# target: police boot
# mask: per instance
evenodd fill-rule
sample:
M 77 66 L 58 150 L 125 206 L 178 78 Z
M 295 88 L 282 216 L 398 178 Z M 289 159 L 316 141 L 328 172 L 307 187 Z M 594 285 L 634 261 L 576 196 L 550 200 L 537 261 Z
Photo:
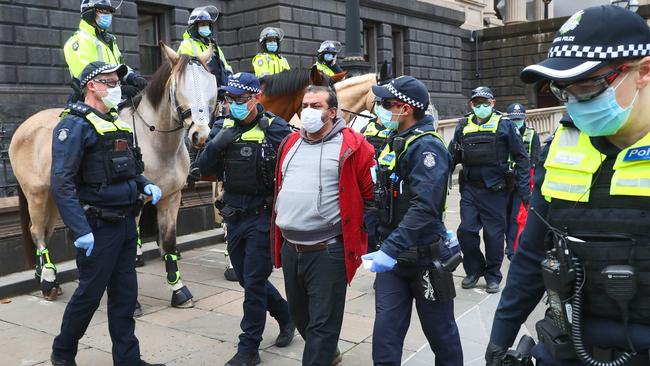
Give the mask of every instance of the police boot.
M 335 366 L 339 365 L 342 361 L 342 355 L 339 349 L 337 347 L 336 352 L 333 362 L 332 360 L 332 362 L 331 366 Z
M 38 261 L 35 274 L 36 278 L 40 281 L 42 294 L 46 300 L 51 301 L 56 300 L 56 298 L 62 294 L 62 291 L 56 277 L 57 270 L 55 265 L 51 261 L 49 254 L 49 250 L 46 248 L 41 250 L 37 250 Z
M 172 286 L 173 295 L 172 293 L 171 306 L 179 308 L 189 308 L 193 307 L 192 294 L 186 286 L 182 284 L 177 262 L 178 257 L 174 254 L 166 254 L 164 257 L 167 276 L 167 283 Z
M 50 359 L 52 365 L 55 366 L 76 366 L 76 362 L 74 360 L 72 361 L 65 360 L 56 356 L 54 353 L 52 353 Z
M 235 356 L 228 361 L 224 366 L 252 366 L 260 364 L 261 362 L 258 351 L 250 353 L 246 353 L 238 351 Z

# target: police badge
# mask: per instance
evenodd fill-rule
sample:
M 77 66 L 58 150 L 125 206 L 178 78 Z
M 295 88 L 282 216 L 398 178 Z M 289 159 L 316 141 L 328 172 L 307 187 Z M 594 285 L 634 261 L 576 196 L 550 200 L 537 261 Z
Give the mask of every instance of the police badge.
M 58 135 L 57 134 L 57 138 L 60 142 L 64 142 L 67 139 L 69 131 L 67 128 L 62 128 L 61 130 L 60 128 Z
M 423 162 L 426 167 L 430 168 L 434 167 L 436 163 L 435 161 L 435 157 L 434 157 L 436 154 L 432 152 L 424 152 L 423 155 L 424 155 L 424 159 Z

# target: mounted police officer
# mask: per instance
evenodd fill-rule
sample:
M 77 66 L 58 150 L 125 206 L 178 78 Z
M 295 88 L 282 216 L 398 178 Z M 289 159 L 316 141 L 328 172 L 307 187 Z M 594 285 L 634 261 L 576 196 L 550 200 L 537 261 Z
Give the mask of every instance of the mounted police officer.
M 373 86 L 373 93 L 380 99 L 375 106 L 375 113 L 381 122 L 391 133 L 379 156 L 376 177 L 375 198 L 379 213 L 377 233 L 381 243 L 379 250 L 362 256 L 365 261 L 371 261 L 370 270 L 377 273 L 375 298 L 376 314 L 373 335 L 373 361 L 375 365 L 401 365 L 402 344 L 410 323 L 412 304 L 414 299 L 423 330 L 436 357 L 436 365 L 462 365 L 463 354 L 453 310 L 454 287 L 451 268 L 444 266 L 453 254 L 444 246 L 446 229 L 442 220 L 449 185 L 451 158 L 442 139 L 434 130 L 432 117 L 424 114 L 429 104 L 428 91 L 422 82 L 410 76 L 402 76 L 383 86 Z M 458 256 L 456 266 L 461 262 Z
M 64 48 L 64 54 L 72 79 L 72 85 L 74 92 L 69 101 L 72 102 L 83 99 L 80 86 L 80 76 L 86 65 L 96 60 L 110 64 L 123 64 L 124 60 L 118 47 L 117 37 L 108 32 L 113 20 L 113 13 L 122 4 L 122 0 L 117 7 L 112 6 L 110 0 L 82 0 L 80 8 L 81 19 L 78 30 L 66 41 Z M 121 83 L 122 95 L 124 99 L 132 98 L 147 86 L 147 80 L 129 67 L 127 74 L 122 77 Z
M 177 52 L 180 54 L 184 54 L 197 58 L 211 46 L 213 50 L 213 55 L 208 64 L 209 71 L 214 74 L 217 79 L 218 86 L 225 86 L 228 80 L 228 76 L 233 72 L 222 51 L 212 36 L 215 23 L 219 15 L 218 9 L 213 6 L 207 6 L 194 9 L 190 15 L 187 28 L 183 35 L 183 40 L 180 45 Z
M 518 250 L 510 266 L 508 278 L 495 316 L 486 357 L 487 365 L 500 365 L 505 350 L 513 343 L 521 325 L 547 292 L 549 308 L 544 319 L 537 323 L 536 328 L 540 343 L 532 350 L 538 365 L 649 365 L 650 331 L 650 224 L 650 121 L 647 117 L 650 98 L 650 28 L 641 16 L 616 6 L 597 6 L 578 11 L 562 25 L 549 49 L 548 58 L 523 70 L 520 78 L 527 83 L 550 79 L 550 89 L 566 106 L 573 123 L 564 122 L 557 130 L 550 145 L 546 145 L 536 172 L 531 208 Z
M 62 218 L 74 239 L 74 244 L 77 249 L 77 264 L 79 272 L 79 285 L 65 309 L 60 333 L 54 340 L 51 360 L 54 366 L 74 365 L 79 341 L 84 334 L 103 295 L 107 290 L 109 331 L 113 344 L 113 360 L 116 365 L 149 365 L 140 359 L 138 340 L 134 334 L 135 322 L 133 318 L 137 294 L 137 281 L 135 269 L 136 241 L 137 236 L 135 219 L 141 206 L 138 202 L 140 192 L 152 197 L 152 203 L 157 204 L 162 192 L 142 175 L 144 167 L 138 147 L 133 144 L 132 127 L 120 119 L 115 108 L 121 99 L 120 80 L 128 73 L 127 66 L 92 62 L 80 74 L 80 86 L 84 92 L 85 100 L 68 105 L 53 132 L 52 149 L 51 190 Z
M 337 41 L 327 40 L 322 42 L 318 50 L 318 55 L 317 62 L 314 64 L 320 72 L 330 77 L 338 73 L 344 72 L 343 70 L 337 63 L 337 56 L 340 51 L 341 47 L 341 43 Z
M 522 141 L 530 159 L 530 173 L 532 178 L 535 166 L 539 158 L 541 147 L 539 136 L 534 129 L 526 124 L 526 109 L 522 104 L 516 103 L 512 103 L 507 108 L 507 117 L 514 123 L 522 137 Z M 517 220 L 521 206 L 521 196 L 514 190 L 511 194 L 508 209 L 506 237 L 506 255 L 510 261 L 515 253 L 515 242 L 519 229 L 519 224 Z M 511 170 L 514 170 L 515 163 L 511 161 Z
M 462 282 L 462 288 L 467 289 L 475 287 L 481 276 L 485 276 L 488 293 L 498 293 L 502 275 L 500 270 L 504 254 L 504 238 L 506 227 L 507 206 L 511 189 L 515 189 L 526 205 L 529 199 L 529 158 L 516 126 L 499 112 L 494 109 L 495 99 L 490 88 L 482 86 L 473 90 L 469 104 L 473 111 L 459 121 L 454 133 L 454 137 L 449 146 L 449 150 L 453 158 L 452 169 L 460 162 L 464 168 L 459 173 L 459 181 L 461 198 L 460 205 L 461 222 L 458 228 L 457 235 L 464 256 L 463 263 L 466 275 Z M 482 228 L 485 247 L 485 255 L 481 252 L 479 232 Z M 515 162 L 514 177 L 510 173 L 510 160 Z
M 255 74 L 258 78 L 268 75 L 273 75 L 290 69 L 290 66 L 286 58 L 280 55 L 281 42 L 284 37 L 284 32 L 281 28 L 267 27 L 262 30 L 259 38 L 260 52 L 253 58 L 252 63 Z
M 267 311 L 278 321 L 281 331 L 274 344 L 279 347 L 287 347 L 293 339 L 296 327 L 291 322 L 287 304 L 278 291 L 268 280 L 272 270 L 269 233 L 276 158 L 276 153 L 280 143 L 290 132 L 288 124 L 283 119 L 265 111 L 259 102 L 260 82 L 253 74 L 239 72 L 231 77 L 226 88 L 226 100 L 229 104 L 229 115 L 216 121 L 208 143 L 203 153 L 199 155 L 198 164 L 203 175 L 216 175 L 224 184 L 223 198 L 215 203 L 228 227 L 227 241 L 229 256 L 241 285 L 245 290 L 244 313 L 241 325 L 242 331 L 236 355 L 225 364 L 229 366 L 259 365 L 260 359 L 258 351 L 265 325 Z

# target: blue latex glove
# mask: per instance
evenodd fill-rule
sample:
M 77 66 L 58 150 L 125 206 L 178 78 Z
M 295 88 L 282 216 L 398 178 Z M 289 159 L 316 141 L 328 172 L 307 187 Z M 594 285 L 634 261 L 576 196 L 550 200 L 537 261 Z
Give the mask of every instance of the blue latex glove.
M 362 256 L 363 259 L 369 260 L 373 261 L 371 265 L 370 271 L 378 273 L 383 272 L 389 271 L 393 269 L 397 262 L 396 260 L 380 250 Z
M 90 256 L 91 253 L 94 246 L 94 237 L 92 232 L 89 233 L 84 235 L 76 239 L 74 242 L 75 247 L 86 250 L 86 256 Z
M 144 193 L 150 196 L 152 196 L 152 205 L 156 205 L 160 199 L 162 194 L 161 189 L 157 186 L 153 184 L 149 184 L 144 187 Z

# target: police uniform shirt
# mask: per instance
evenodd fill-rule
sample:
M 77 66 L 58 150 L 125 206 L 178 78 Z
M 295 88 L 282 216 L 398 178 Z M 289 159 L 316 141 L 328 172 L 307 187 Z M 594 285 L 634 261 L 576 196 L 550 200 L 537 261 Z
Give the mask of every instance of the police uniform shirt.
M 215 175 L 218 177 L 222 177 L 224 173 L 224 151 L 215 151 L 211 148 L 210 141 L 221 131 L 225 118 L 232 118 L 228 116 L 216 120 L 207 140 L 205 149 L 199 156 L 197 160 L 201 173 L 205 175 Z M 264 133 L 267 140 L 277 152 L 279 146 L 282 141 L 291 131 L 287 122 L 279 116 L 274 116 L 272 122 Z M 228 205 L 241 208 L 252 208 L 261 206 L 267 197 L 261 196 L 256 196 L 224 192 L 223 199 Z M 257 108 L 258 113 L 253 121 L 242 129 L 243 133 L 255 127 L 264 115 L 265 111 L 262 105 L 258 103 Z M 233 128 L 238 126 L 237 122 Z
M 52 149 L 51 190 L 64 223 L 72 232 L 74 237 L 79 237 L 92 231 L 87 222 L 82 203 L 100 206 L 129 206 L 136 202 L 139 192 L 143 192 L 145 186 L 152 183 L 141 174 L 134 179 L 106 185 L 86 185 L 77 183 L 77 175 L 84 157 L 84 152 L 99 142 L 98 134 L 93 126 L 81 116 L 70 113 L 61 120 L 53 130 Z M 76 106 L 86 107 L 93 113 L 105 120 L 112 120 L 112 118 L 82 103 L 75 103 Z
M 433 136 L 428 135 L 418 138 L 409 144 L 408 148 L 400 157 L 395 168 L 395 172 L 408 186 L 414 196 L 408 209 L 401 222 L 382 244 L 382 250 L 393 258 L 397 258 L 401 252 L 413 246 L 420 246 L 429 245 L 447 234 L 442 218 L 447 192 L 450 170 L 451 156 L 442 142 Z M 434 131 L 432 116 L 426 116 L 407 130 L 390 136 L 389 141 L 397 137 L 404 137 L 414 130 L 427 131 Z

